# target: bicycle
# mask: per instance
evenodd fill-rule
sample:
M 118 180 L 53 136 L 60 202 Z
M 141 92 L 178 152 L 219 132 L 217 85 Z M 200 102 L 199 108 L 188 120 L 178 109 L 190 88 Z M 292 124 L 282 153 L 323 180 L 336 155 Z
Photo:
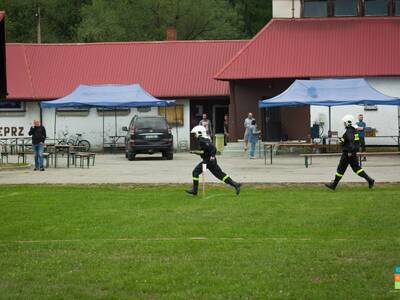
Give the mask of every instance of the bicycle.
M 64 137 L 60 139 L 57 139 L 58 144 L 60 145 L 64 145 L 79 146 L 83 152 L 87 152 L 90 151 L 91 145 L 89 141 L 84 139 L 82 139 L 82 135 L 81 133 L 77 133 L 73 136 L 71 136 L 68 138 L 67 139 L 68 133 L 68 131 L 63 131 L 63 135 Z

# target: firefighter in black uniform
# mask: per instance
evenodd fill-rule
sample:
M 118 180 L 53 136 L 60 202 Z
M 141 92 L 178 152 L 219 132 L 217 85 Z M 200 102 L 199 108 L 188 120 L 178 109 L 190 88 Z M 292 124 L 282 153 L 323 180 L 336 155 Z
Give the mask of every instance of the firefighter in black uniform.
M 199 176 L 203 171 L 203 164 L 206 164 L 207 169 L 216 177 L 222 181 L 234 187 L 238 196 L 239 194 L 241 185 L 232 180 L 228 175 L 223 172 L 217 163 L 216 154 L 216 149 L 207 134 L 204 126 L 199 125 L 194 127 L 190 133 L 195 134 L 199 142 L 200 150 L 195 151 L 191 152 L 201 156 L 202 160 L 194 169 L 192 173 L 193 177 L 193 185 L 192 189 L 185 191 L 188 193 L 193 195 L 197 195 L 198 191 L 199 181 Z
M 357 130 L 354 126 L 355 125 L 353 115 L 346 115 L 342 120 L 346 129 L 344 134 L 341 139 L 342 147 L 342 155 L 336 172 L 335 179 L 331 183 L 327 183 L 326 186 L 334 191 L 339 182 L 343 176 L 349 164 L 354 172 L 361 177 L 363 177 L 368 183 L 370 190 L 374 185 L 375 180 L 368 176 L 364 170 L 360 166 L 357 159 L 357 153 L 359 150 L 359 138 Z

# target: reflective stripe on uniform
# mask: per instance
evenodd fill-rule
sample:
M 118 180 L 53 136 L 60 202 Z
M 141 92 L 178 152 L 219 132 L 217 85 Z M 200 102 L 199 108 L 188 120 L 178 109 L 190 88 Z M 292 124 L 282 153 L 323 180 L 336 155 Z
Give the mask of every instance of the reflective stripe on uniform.
M 228 180 L 229 176 L 227 175 L 223 177 L 222 181 L 225 182 L 227 178 Z
M 362 168 L 360 169 L 355 173 L 358 174 L 359 174 L 364 171 Z
M 343 174 L 341 174 L 337 172 L 336 175 L 336 176 L 341 177 L 343 177 Z
M 359 134 L 356 133 L 354 136 L 354 140 L 357 141 L 359 140 Z
M 193 177 L 194 182 L 195 181 L 199 181 L 199 178 L 197 177 Z
M 204 150 L 196 150 L 195 153 L 200 155 L 203 154 L 204 154 Z

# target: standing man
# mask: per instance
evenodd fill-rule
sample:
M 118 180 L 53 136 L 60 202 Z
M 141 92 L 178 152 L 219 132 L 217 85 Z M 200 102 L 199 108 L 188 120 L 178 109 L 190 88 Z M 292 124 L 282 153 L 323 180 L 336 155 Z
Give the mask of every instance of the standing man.
M 216 149 L 215 147 L 206 133 L 205 127 L 199 125 L 194 127 L 191 132 L 191 134 L 194 134 L 198 140 L 200 149 L 196 151 L 191 151 L 191 153 L 197 154 L 201 156 L 202 160 L 194 169 L 192 173 L 193 183 L 192 189 L 185 191 L 188 193 L 196 196 L 198 192 L 199 180 L 199 176 L 203 171 L 203 164 L 206 164 L 206 168 L 209 169 L 212 174 L 220 180 L 227 184 L 228 184 L 235 188 L 237 196 L 239 194 L 241 185 L 232 180 L 227 174 L 222 171 L 217 162 L 216 156 Z
M 363 114 L 359 114 L 358 117 L 358 122 L 355 124 L 358 126 L 357 129 L 360 141 L 360 144 L 361 152 L 365 152 L 366 151 L 365 138 L 365 132 L 366 124 L 363 120 Z M 366 157 L 363 157 L 363 161 L 366 161 Z
M 254 120 L 253 116 L 251 112 L 250 113 L 249 111 L 248 116 L 244 121 L 245 132 L 244 137 L 244 151 L 247 151 L 249 139 L 249 129 L 251 125 L 253 120 Z
M 354 117 L 351 115 L 346 115 L 342 120 L 346 129 L 344 134 L 341 139 L 342 147 L 342 154 L 337 170 L 334 181 L 330 183 L 324 184 L 330 189 L 334 190 L 339 182 L 343 176 L 349 164 L 354 172 L 361 177 L 363 177 L 368 183 L 370 190 L 374 185 L 375 180 L 369 177 L 366 173 L 360 166 L 357 159 L 357 153 L 359 149 L 359 136 L 356 127 L 354 123 Z
M 255 157 L 255 151 L 256 145 L 258 141 L 260 132 L 257 128 L 256 121 L 257 120 L 253 119 L 250 127 L 249 128 L 249 134 L 248 132 L 249 137 L 248 139 L 250 143 L 250 147 L 249 156 L 250 159 L 254 159 Z
M 206 128 L 206 132 L 209 137 L 212 138 L 212 124 L 210 120 L 208 118 L 207 114 L 203 114 L 202 116 L 202 120 L 200 120 L 199 125 L 204 127 Z
M 226 146 L 229 141 L 229 118 L 228 114 L 225 114 L 224 117 L 224 146 Z
M 41 125 L 39 120 L 34 120 L 33 125 L 30 129 L 29 133 L 28 134 L 33 137 L 32 138 L 32 146 L 34 153 L 35 162 L 35 166 L 34 171 L 41 170 L 39 171 L 44 171 L 43 162 L 44 143 L 46 138 L 46 132 L 45 128 Z

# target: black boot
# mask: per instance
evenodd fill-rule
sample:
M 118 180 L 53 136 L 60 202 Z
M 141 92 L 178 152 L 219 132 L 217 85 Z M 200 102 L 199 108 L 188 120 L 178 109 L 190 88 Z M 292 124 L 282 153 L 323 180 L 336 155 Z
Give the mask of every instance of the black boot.
M 236 195 L 239 195 L 240 193 L 241 184 L 234 181 L 229 177 L 225 180 L 225 183 L 230 185 L 234 187 L 236 191 Z
M 330 183 L 326 183 L 325 186 L 332 190 L 335 190 L 337 185 L 337 182 L 335 181 L 331 181 Z
M 193 185 L 192 189 L 188 190 L 186 190 L 187 193 L 193 195 L 193 196 L 197 196 L 198 192 L 198 187 L 199 183 L 198 180 L 194 180 L 193 183 Z
M 369 189 L 372 189 L 374 185 L 375 181 L 375 180 L 368 176 L 364 170 L 362 170 L 358 175 L 363 178 L 368 182 Z
M 326 183 L 325 186 L 332 190 L 335 190 L 338 184 L 342 177 L 342 176 L 335 175 L 335 179 L 329 183 Z

